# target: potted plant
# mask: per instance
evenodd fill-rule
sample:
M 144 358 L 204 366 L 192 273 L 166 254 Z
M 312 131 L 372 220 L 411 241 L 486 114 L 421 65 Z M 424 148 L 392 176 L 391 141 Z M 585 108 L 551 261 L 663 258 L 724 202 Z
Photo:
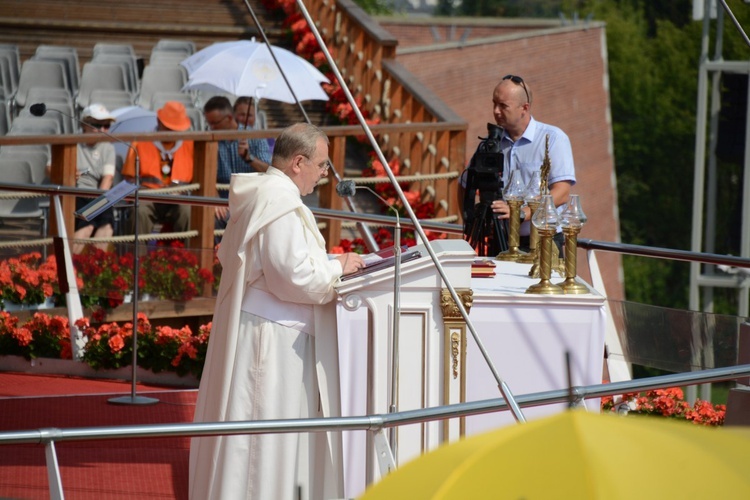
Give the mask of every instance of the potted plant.
M 47 308 L 52 306 L 51 300 L 57 285 L 57 267 L 53 255 L 44 260 L 39 252 L 33 252 L 14 258 L 10 258 L 0 262 L 0 296 L 2 307 L 5 310 L 30 309 L 44 304 Z
M 160 245 L 145 256 L 140 267 L 140 278 L 139 285 L 142 284 L 144 294 L 148 294 L 153 298 L 180 301 L 187 301 L 199 295 L 204 285 L 212 283 L 214 279 L 212 270 L 200 268 L 198 257 L 192 252 L 186 249 L 181 242 L 174 240 L 167 246 Z

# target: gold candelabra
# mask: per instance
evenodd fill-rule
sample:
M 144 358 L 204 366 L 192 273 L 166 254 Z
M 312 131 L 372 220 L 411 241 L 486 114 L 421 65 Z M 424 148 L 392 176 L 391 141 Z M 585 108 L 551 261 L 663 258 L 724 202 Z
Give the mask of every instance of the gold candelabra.
M 526 252 L 521 252 L 519 248 L 520 244 L 520 208 L 524 201 L 525 189 L 522 176 L 521 171 L 517 169 L 513 169 L 510 173 L 507 184 L 503 193 L 505 200 L 509 207 L 509 216 L 510 220 L 508 249 L 498 254 L 496 258 L 503 261 L 516 261 Z
M 552 239 L 557 229 L 553 226 L 545 228 L 538 228 L 540 239 L 540 252 L 539 266 L 540 282 L 530 286 L 525 292 L 529 294 L 543 294 L 550 295 L 563 293 L 563 289 L 550 281 L 552 268 L 552 264 L 553 248 L 557 249 Z

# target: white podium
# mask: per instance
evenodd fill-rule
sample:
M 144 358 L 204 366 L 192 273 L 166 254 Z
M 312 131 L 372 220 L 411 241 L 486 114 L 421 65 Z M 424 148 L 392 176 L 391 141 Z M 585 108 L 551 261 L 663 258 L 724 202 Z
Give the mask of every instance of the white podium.
M 528 277 L 529 265 L 497 262 L 496 277 L 471 279 L 471 263 L 477 256 L 464 240 L 440 240 L 431 244 L 452 285 L 470 308 L 469 316 L 495 367 L 514 395 L 567 388 L 566 351 L 571 354 L 573 385 L 601 383 L 605 325 L 605 298 L 592 290 L 592 294 L 548 296 L 524 294 L 527 287 L 539 281 Z M 442 291 L 446 288 L 426 250 L 422 248 L 422 258 L 401 264 L 401 282 L 397 388 L 397 411 L 502 397 L 496 382 L 470 333 L 457 315 L 452 299 Z M 337 309 L 339 352 L 343 416 L 357 416 L 388 412 L 390 403 L 393 296 L 393 267 L 341 283 L 338 289 L 340 297 Z M 509 411 L 443 421 L 398 427 L 396 463 L 400 466 L 443 442 L 515 422 Z M 344 431 L 345 498 L 360 496 L 367 484 L 380 479 L 372 442 L 366 431 Z M 523 409 L 528 420 L 562 410 L 565 404 Z M 597 400 L 586 403 L 592 409 L 599 408 Z

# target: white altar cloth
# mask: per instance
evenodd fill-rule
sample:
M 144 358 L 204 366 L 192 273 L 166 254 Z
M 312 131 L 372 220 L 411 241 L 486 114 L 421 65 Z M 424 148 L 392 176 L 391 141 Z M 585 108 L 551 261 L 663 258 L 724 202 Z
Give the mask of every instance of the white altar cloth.
M 605 297 L 593 290 L 590 294 L 574 295 L 533 295 L 524 293 L 529 286 L 539 281 L 528 277 L 529 265 L 496 261 L 496 276 L 492 278 L 472 278 L 473 302 L 469 316 L 500 377 L 505 381 L 514 396 L 524 394 L 568 388 L 565 353 L 570 352 L 573 385 L 601 384 L 605 333 Z M 368 374 L 368 367 L 373 366 L 373 356 L 387 356 L 390 360 L 390 353 L 372 353 L 368 347 L 374 326 L 366 307 L 348 311 L 340 302 L 338 309 L 339 352 L 343 416 L 361 416 L 372 412 L 385 413 L 388 408 L 373 408 L 373 384 L 390 387 L 390 373 Z M 379 477 L 372 459 L 368 465 L 366 457 L 372 457 L 371 439 L 366 431 L 344 431 L 345 494 L 347 498 L 359 496 L 367 485 Z M 496 381 L 469 331 L 467 329 L 466 376 L 466 402 L 502 397 Z M 466 434 L 470 435 L 516 422 L 509 411 L 468 417 L 466 421 Z M 442 432 L 439 422 L 423 427 L 417 434 L 425 451 L 441 444 Z M 425 403 L 425 394 L 441 393 L 442 389 L 424 390 L 419 397 L 403 398 L 405 389 L 400 387 L 398 411 L 435 405 Z M 524 416 L 529 420 L 561 411 L 567 405 L 557 404 L 523 409 Z M 413 296 L 403 292 L 401 300 L 402 312 L 425 298 L 425 289 L 419 289 Z M 419 360 L 419 352 L 405 358 L 403 352 L 399 368 L 407 364 L 419 367 L 429 365 L 431 361 Z M 399 448 L 398 466 L 411 459 Z M 585 402 L 588 409 L 596 410 L 600 403 L 598 399 Z M 437 317 L 433 319 L 442 336 L 442 319 Z M 402 318 L 401 336 L 409 328 Z M 426 376 L 427 383 L 435 384 L 437 378 Z M 442 353 L 432 353 L 442 364 Z M 563 281 L 555 275 L 553 282 Z M 414 444 L 399 442 L 399 446 Z

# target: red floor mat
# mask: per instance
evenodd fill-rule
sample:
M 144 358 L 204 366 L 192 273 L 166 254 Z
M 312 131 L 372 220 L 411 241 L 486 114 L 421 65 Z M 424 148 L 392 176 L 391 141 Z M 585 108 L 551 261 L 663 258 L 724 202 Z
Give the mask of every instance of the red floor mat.
M 129 395 L 132 384 L 123 381 L 97 380 L 68 377 L 0 373 L 0 431 L 26 430 L 47 427 L 61 428 L 192 422 L 197 390 L 176 390 L 138 384 L 137 393 L 160 399 L 158 404 L 145 406 L 113 405 L 107 401 L 114 395 Z M 67 499 L 187 499 L 189 438 L 157 438 L 148 439 L 65 442 L 56 445 L 64 492 Z M 44 449 L 42 445 L 2 445 L 0 449 L 0 498 L 39 499 L 49 498 Z

